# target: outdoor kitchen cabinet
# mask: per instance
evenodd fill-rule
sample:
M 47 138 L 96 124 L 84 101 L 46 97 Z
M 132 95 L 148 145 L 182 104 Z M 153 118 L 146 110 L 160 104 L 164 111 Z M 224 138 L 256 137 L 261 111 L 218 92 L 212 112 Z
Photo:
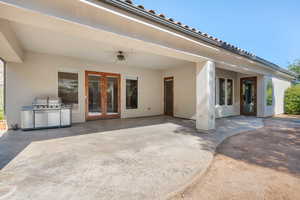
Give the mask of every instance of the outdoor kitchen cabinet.
M 71 108 L 65 108 L 50 110 L 35 110 L 31 109 L 31 110 L 27 108 L 28 109 L 23 109 L 21 113 L 21 129 L 24 130 L 40 129 L 49 128 L 56 128 L 67 127 L 71 126 L 72 121 L 71 118 Z
M 60 125 L 60 110 L 48 110 L 44 111 L 34 111 L 35 128 L 44 128 L 49 127 L 47 128 L 55 127 L 59 127 Z
M 21 118 L 21 126 L 22 130 L 42 129 L 47 128 L 56 128 L 67 127 L 71 126 L 72 122 L 72 107 L 67 105 L 62 104 L 60 98 L 50 97 L 45 97 L 43 98 L 36 98 L 32 106 L 26 106 L 22 107 Z
M 60 123 L 61 127 L 64 127 L 71 126 L 71 109 L 66 108 L 62 108 L 61 111 L 61 122 L 60 120 L 61 124 Z
M 34 127 L 34 122 L 33 111 L 32 106 L 25 106 L 22 108 L 21 117 L 21 128 L 24 130 L 29 129 L 33 129 Z
M 34 128 L 40 128 L 47 127 L 48 125 L 48 119 L 47 112 L 45 111 L 32 111 L 35 113 L 33 114 L 34 120 Z

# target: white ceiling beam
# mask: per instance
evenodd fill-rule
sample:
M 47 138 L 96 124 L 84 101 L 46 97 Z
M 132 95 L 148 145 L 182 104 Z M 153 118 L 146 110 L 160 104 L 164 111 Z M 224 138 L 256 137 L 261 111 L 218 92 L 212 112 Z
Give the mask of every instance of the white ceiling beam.
M 23 61 L 23 51 L 21 46 L 16 35 L 12 29 L 11 28 L 8 20 L 5 20 L 0 18 L 0 57 L 6 61 L 9 62 L 15 62 L 19 63 Z

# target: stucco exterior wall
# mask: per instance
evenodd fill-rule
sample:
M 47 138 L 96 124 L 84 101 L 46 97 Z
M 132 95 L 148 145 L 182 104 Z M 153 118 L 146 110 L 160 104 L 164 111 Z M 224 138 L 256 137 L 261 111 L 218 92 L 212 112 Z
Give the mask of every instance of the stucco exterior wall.
M 102 72 L 121 73 L 121 117 L 124 118 L 146 116 L 159 115 L 163 113 L 162 96 L 162 92 L 163 84 L 161 79 L 162 75 L 162 71 L 142 68 L 138 68 L 121 65 L 109 65 L 96 63 L 77 59 L 69 57 L 66 57 L 28 52 L 25 55 L 24 63 L 20 64 L 14 63 L 7 63 L 7 88 L 6 92 L 7 104 L 7 108 L 6 106 L 8 124 L 20 123 L 20 111 L 22 106 L 31 105 L 34 97 L 44 95 L 58 95 L 58 71 L 77 72 L 79 75 L 79 109 L 73 112 L 73 122 L 81 122 L 85 121 L 85 113 L 84 74 L 85 70 Z M 126 90 L 125 85 L 126 76 L 134 77 L 138 77 L 138 109 L 134 110 L 126 110 L 125 93 Z
M 239 100 L 240 100 L 239 84 L 238 73 L 236 72 L 226 70 L 218 68 L 216 68 L 216 79 L 220 78 L 231 79 L 233 80 L 234 84 L 233 88 L 234 94 L 233 105 L 218 105 L 219 91 L 218 81 L 216 81 L 216 107 L 215 105 L 216 118 L 226 117 L 231 116 L 238 115 L 240 114 L 240 110 L 239 108 L 240 104 Z
M 274 101 L 273 106 L 266 106 L 266 76 L 260 75 L 248 75 L 240 73 L 219 68 L 216 68 L 216 78 L 223 78 L 232 79 L 234 82 L 234 104 L 229 106 L 225 105 L 221 106 L 216 103 L 215 110 L 216 118 L 226 117 L 231 116 L 240 115 L 240 79 L 244 77 L 257 77 L 257 116 L 262 117 L 271 116 L 275 114 L 279 114 L 283 113 L 284 101 L 284 92 L 292 83 L 288 80 L 281 79 L 274 77 L 271 78 L 273 82 L 274 88 Z M 196 85 L 195 73 L 196 73 L 194 64 L 189 66 L 181 66 L 163 71 L 162 75 L 162 79 L 165 77 L 174 77 L 174 116 L 183 118 L 192 119 L 196 119 L 196 102 L 195 83 Z M 216 100 L 219 98 L 218 87 L 216 84 Z M 216 66 L 219 67 L 218 63 Z
M 284 98 L 285 90 L 289 88 L 291 86 L 291 82 L 289 81 L 284 80 L 279 78 L 274 78 L 276 77 L 272 78 L 274 90 L 274 94 L 275 98 L 274 100 L 275 114 L 280 114 L 284 113 Z
M 84 74 L 85 70 L 103 72 L 121 73 L 121 117 L 125 118 L 146 116 L 159 115 L 163 114 L 163 109 L 164 105 L 163 98 L 163 77 L 174 77 L 174 116 L 177 117 L 191 119 L 196 119 L 196 64 L 189 64 L 185 66 L 175 66 L 166 70 L 154 70 L 143 68 L 133 67 L 122 65 L 110 65 L 81 60 L 75 58 L 44 54 L 30 52 L 26 52 L 24 63 L 7 63 L 7 74 L 6 109 L 8 124 L 20 123 L 20 112 L 22 106 L 31 105 L 35 96 L 50 95 L 56 96 L 58 92 L 58 71 L 75 72 L 79 74 L 79 108 L 73 112 L 73 122 L 85 122 L 85 113 Z M 262 117 L 270 116 L 276 114 L 280 114 L 284 112 L 284 91 L 291 85 L 290 81 L 274 77 L 270 77 L 258 75 L 258 89 L 257 93 L 258 103 L 258 111 L 257 116 Z M 239 73 L 218 68 L 216 68 L 216 78 L 230 78 L 234 80 L 234 105 L 230 106 L 222 106 L 216 105 L 215 110 L 217 118 L 231 116 L 240 114 L 240 94 L 239 89 L 240 78 L 246 76 Z M 125 81 L 127 77 L 138 77 L 139 83 L 138 98 L 138 109 L 132 110 L 126 110 L 125 93 Z M 266 90 L 267 80 L 272 78 L 274 90 L 274 97 L 273 106 L 266 106 Z M 218 99 L 218 92 L 216 97 Z
M 271 77 L 265 76 L 264 79 L 264 87 L 263 85 L 264 91 L 264 106 L 265 104 L 264 111 L 264 117 L 280 114 L 284 113 L 284 96 L 285 90 L 289 88 L 291 86 L 291 82 L 286 80 L 281 79 L 276 77 Z M 267 106 L 267 101 L 266 103 L 267 96 L 267 92 L 266 94 L 267 89 L 267 85 L 269 80 L 272 80 L 273 86 L 273 105 L 271 106 Z
M 196 117 L 196 65 L 190 65 L 188 66 L 180 66 L 163 71 L 162 77 L 174 77 L 174 116 L 177 117 L 191 119 L 195 119 Z

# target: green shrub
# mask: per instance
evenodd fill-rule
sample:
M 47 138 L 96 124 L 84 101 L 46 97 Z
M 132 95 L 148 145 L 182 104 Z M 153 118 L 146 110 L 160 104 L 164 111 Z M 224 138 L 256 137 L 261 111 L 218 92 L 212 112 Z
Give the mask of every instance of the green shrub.
M 294 115 L 300 114 L 300 85 L 296 85 L 286 90 L 285 95 L 285 113 L 288 114 L 296 114 Z
M 4 111 L 2 110 L 0 110 L 0 120 L 4 120 Z
M 272 106 L 273 104 L 273 83 L 271 79 L 268 81 L 267 88 L 267 93 L 266 91 L 267 95 L 267 106 Z

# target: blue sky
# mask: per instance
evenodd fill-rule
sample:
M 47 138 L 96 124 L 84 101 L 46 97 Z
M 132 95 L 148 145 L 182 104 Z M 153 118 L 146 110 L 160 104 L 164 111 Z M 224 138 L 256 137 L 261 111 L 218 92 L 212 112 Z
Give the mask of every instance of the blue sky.
M 167 17 L 171 17 L 176 20 L 200 30 L 253 53 L 256 55 L 268 60 L 283 67 L 287 67 L 288 63 L 300 58 L 300 0 L 253 0 L 249 1 L 239 0 L 134 0 L 134 4 L 140 4 L 144 5 L 146 9 L 153 9 L 159 13 L 164 13 Z

